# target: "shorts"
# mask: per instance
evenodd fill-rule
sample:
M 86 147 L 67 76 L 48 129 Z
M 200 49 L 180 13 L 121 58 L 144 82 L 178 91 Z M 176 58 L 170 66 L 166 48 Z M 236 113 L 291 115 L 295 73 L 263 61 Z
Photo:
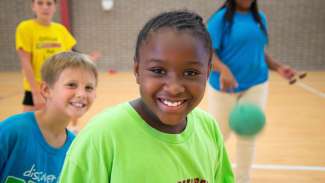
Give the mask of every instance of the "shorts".
M 32 94 L 30 91 L 25 91 L 24 94 L 23 103 L 22 101 L 23 105 L 31 106 L 34 106 Z

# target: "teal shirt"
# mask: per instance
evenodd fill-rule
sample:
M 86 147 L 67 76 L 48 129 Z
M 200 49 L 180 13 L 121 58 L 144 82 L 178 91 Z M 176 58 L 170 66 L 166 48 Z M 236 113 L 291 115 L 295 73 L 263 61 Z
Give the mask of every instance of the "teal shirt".
M 109 109 L 96 116 L 93 120 L 77 137 L 70 149 L 67 155 L 62 173 L 60 182 L 65 183 L 75 182 L 82 183 L 90 182 L 133 183 L 176 183 L 188 180 L 213 183 L 234 182 L 233 174 L 224 145 L 221 133 L 212 117 L 202 110 L 196 109 L 188 115 L 188 122 L 184 131 L 179 134 L 167 134 L 159 131 L 149 126 L 139 115 L 128 102 Z
M 238 83 L 238 87 L 234 89 L 234 92 L 241 92 L 261 83 L 268 81 L 268 67 L 265 60 L 265 53 L 264 49 L 267 44 L 267 36 L 262 30 L 261 26 L 256 22 L 251 12 L 243 13 L 235 12 L 233 19 L 233 24 L 230 32 L 227 31 L 224 16 L 226 12 L 226 8 L 225 8 L 218 11 L 210 17 L 207 26 L 208 31 L 212 40 L 212 46 L 218 56 L 221 60 L 231 71 Z M 220 90 L 220 72 L 212 71 L 209 78 L 209 83 L 215 90 Z M 266 16 L 261 12 L 260 15 L 263 25 L 267 28 Z
M 67 136 L 66 141 L 62 147 L 56 148 L 48 144 L 41 131 L 36 120 L 34 112 L 26 112 L 11 116 L 0 123 L 0 183 L 30 183 L 34 182 L 41 183 L 54 183 L 58 182 L 58 178 L 62 168 L 66 153 L 75 136 L 71 132 L 67 131 Z

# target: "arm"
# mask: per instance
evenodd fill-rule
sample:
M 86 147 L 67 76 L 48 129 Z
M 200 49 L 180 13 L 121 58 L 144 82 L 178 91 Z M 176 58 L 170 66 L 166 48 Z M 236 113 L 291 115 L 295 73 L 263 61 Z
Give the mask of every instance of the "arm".
M 220 72 L 220 87 L 223 92 L 231 91 L 235 88 L 238 87 L 238 84 L 235 78 L 232 73 L 226 65 L 222 63 L 222 62 L 219 57 L 215 54 L 213 54 L 212 61 L 212 69 L 216 71 Z
M 102 56 L 101 52 L 100 52 L 96 50 L 94 51 L 92 51 L 92 52 L 88 54 L 92 61 L 93 60 L 95 62 L 99 60 Z
M 44 104 L 44 100 L 41 96 L 40 91 L 40 87 L 38 83 L 36 82 L 33 69 L 32 70 L 31 60 L 32 56 L 31 53 L 29 53 L 23 50 L 23 49 L 19 49 L 17 50 L 21 65 L 22 67 L 23 73 L 29 83 L 31 87 L 31 90 L 33 97 L 34 106 L 37 108 L 41 108 Z
M 212 42 L 212 46 L 214 51 L 214 53 L 212 57 L 212 70 L 216 71 L 220 73 L 220 87 L 221 91 L 226 92 L 231 92 L 234 88 L 238 87 L 238 84 L 235 78 L 230 70 L 226 65 L 222 63 L 222 61 L 218 56 L 216 50 L 222 49 L 221 48 L 222 42 L 224 34 L 223 35 L 224 25 L 224 15 L 223 11 L 218 11 L 218 12 L 211 16 L 207 24 L 207 29 L 209 33 Z
M 278 73 L 283 77 L 288 80 L 292 79 L 296 74 L 296 71 L 292 68 L 286 65 L 280 63 L 272 58 L 269 54 L 265 52 L 265 59 L 268 66 L 270 70 L 276 71 Z
M 100 51 L 94 50 L 96 51 L 93 51 L 88 54 L 87 54 L 93 62 L 95 62 L 102 57 L 102 55 Z M 77 48 L 72 48 L 71 50 L 75 52 L 82 53 L 76 49 Z

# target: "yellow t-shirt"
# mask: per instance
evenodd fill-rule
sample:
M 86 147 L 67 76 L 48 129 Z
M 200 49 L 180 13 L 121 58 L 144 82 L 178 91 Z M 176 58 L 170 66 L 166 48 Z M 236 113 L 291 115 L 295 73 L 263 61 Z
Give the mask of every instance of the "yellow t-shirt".
M 75 39 L 68 31 L 63 25 L 54 22 L 47 26 L 43 25 L 39 23 L 33 19 L 23 21 L 17 26 L 16 35 L 16 50 L 21 49 L 32 54 L 31 63 L 35 78 L 38 83 L 42 80 L 41 75 L 41 68 L 44 62 L 51 56 L 57 53 L 70 50 L 76 43 Z M 24 89 L 30 92 L 31 88 L 26 78 L 24 76 Z

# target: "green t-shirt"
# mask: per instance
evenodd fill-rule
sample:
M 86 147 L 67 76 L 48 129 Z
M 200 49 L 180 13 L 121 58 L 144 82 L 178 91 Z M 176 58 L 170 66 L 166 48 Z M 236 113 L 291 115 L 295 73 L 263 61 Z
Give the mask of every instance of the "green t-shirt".
M 94 182 L 129 183 L 181 183 L 185 182 L 212 183 L 233 183 L 234 179 L 231 167 L 224 145 L 221 133 L 212 117 L 202 110 L 196 109 L 191 112 L 187 118 L 187 125 L 184 131 L 179 134 L 169 134 L 161 132 L 149 126 L 139 115 L 128 102 L 109 109 L 98 115 L 92 121 L 76 138 L 67 154 L 60 181 L 62 183 L 69 183 L 73 182 L 84 183 Z

